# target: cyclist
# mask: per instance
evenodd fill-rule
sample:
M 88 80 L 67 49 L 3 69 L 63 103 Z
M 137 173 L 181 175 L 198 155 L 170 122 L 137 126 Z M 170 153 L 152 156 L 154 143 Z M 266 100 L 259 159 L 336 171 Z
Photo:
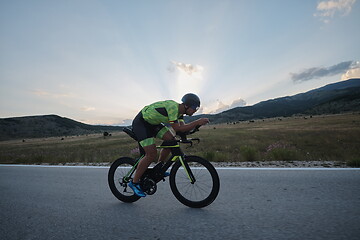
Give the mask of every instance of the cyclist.
M 180 104 L 172 100 L 161 101 L 145 106 L 135 118 L 132 124 L 133 131 L 138 139 L 139 143 L 144 150 L 145 156 L 140 161 L 135 172 L 133 180 L 129 183 L 129 187 L 133 190 L 135 194 L 141 197 L 146 197 L 139 184 L 139 180 L 148 167 L 157 158 L 157 149 L 155 143 L 154 137 L 162 139 L 165 141 L 174 140 L 174 134 L 163 124 L 168 122 L 175 132 L 187 132 L 199 125 L 204 125 L 210 122 L 208 118 L 201 118 L 187 124 L 186 125 L 183 119 L 184 114 L 191 116 L 200 108 L 200 100 L 198 96 L 192 93 L 188 93 L 182 97 L 182 103 Z M 160 151 L 159 161 L 164 162 L 172 150 L 165 148 Z M 165 172 L 165 176 L 170 175 Z

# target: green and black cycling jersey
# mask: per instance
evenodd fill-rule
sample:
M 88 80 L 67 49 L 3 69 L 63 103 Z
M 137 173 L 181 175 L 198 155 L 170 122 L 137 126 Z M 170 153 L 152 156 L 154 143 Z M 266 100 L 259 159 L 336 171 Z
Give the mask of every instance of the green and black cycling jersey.
M 148 146 L 155 143 L 154 137 L 162 139 L 164 135 L 170 129 L 163 124 L 174 123 L 178 122 L 183 121 L 183 114 L 179 114 L 179 103 L 172 100 L 167 100 L 165 101 L 159 101 L 144 107 L 141 111 L 135 118 L 132 125 L 135 134 L 139 142 L 142 147 Z
M 157 125 L 163 123 L 173 123 L 179 120 L 179 119 L 183 119 L 183 115 L 179 113 L 179 103 L 176 102 L 172 100 L 167 100 L 165 101 L 159 101 L 145 107 L 141 110 L 144 120 L 153 125 Z

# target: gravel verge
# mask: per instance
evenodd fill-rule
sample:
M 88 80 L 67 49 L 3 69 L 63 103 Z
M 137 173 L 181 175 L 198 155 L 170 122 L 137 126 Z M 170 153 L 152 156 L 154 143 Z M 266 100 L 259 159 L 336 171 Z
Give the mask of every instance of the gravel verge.
M 211 162 L 216 167 L 231 167 L 252 168 L 352 168 L 348 166 L 347 167 L 346 162 L 338 161 L 258 161 L 254 162 Z M 57 166 L 55 165 L 64 166 L 101 166 L 106 167 L 111 165 L 111 163 L 72 163 L 50 164 L 43 163 L 40 165 L 48 165 Z
M 230 167 L 259 168 L 350 168 L 350 167 L 346 165 L 346 162 L 336 161 L 266 161 L 262 162 L 226 162 L 222 163 L 218 162 L 212 164 L 216 167 Z

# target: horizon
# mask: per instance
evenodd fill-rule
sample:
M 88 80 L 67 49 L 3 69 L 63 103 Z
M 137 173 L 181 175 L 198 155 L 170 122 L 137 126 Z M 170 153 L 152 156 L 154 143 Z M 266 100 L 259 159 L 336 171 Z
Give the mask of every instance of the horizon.
M 119 127 L 126 127 L 131 125 L 131 121 L 126 124 L 118 125 L 98 124 L 90 124 L 79 121 L 76 120 L 69 117 L 59 115 L 59 114 L 54 113 L 50 113 L 48 114 L 34 115 L 18 116 L 14 117 L 0 118 L 1 119 L 14 118 L 18 118 L 37 117 L 41 117 L 52 116 L 64 118 L 68 118 L 67 119 L 76 121 L 80 123 L 96 126 L 100 126 Z M 353 78 L 333 83 L 329 84 L 327 84 L 318 88 L 312 89 L 308 91 L 295 94 L 295 95 L 291 95 L 274 98 L 261 101 L 252 105 L 248 105 L 244 106 L 230 108 L 220 112 L 216 113 L 210 113 L 210 115 L 214 115 L 219 114 L 226 111 L 236 108 L 247 107 L 251 107 L 260 103 L 269 101 L 279 99 L 286 97 L 292 97 L 296 95 L 298 94 L 302 94 L 310 92 L 314 90 L 320 89 L 327 86 L 333 85 L 338 83 L 347 81 L 356 80 L 360 81 L 360 78 Z M 193 116 L 199 115 L 201 114 L 196 114 Z
M 0 118 L 27 116 L 57 115 L 92 125 L 125 126 L 145 106 L 159 100 L 173 99 L 178 102 L 185 93 L 193 92 L 201 96 L 202 106 L 198 114 L 215 114 L 235 107 L 252 106 L 260 102 L 309 91 L 329 84 L 360 77 L 360 33 L 357 29 L 360 22 L 360 4 L 357 0 L 311 1 L 302 2 L 224 1 L 173 1 L 169 2 L 155 1 L 119 2 L 108 0 L 46 2 L 48 1 L 13 1 L 0 3 L 1 54 L 0 59 Z

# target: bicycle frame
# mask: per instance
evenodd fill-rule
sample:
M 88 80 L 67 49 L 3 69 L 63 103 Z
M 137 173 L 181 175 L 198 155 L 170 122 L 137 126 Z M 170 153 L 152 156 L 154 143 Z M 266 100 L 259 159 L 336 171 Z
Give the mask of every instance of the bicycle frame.
M 153 167 L 155 168 L 160 164 L 163 166 L 159 170 L 165 172 L 171 167 L 171 165 L 178 161 L 180 161 L 181 164 L 185 170 L 187 176 L 192 184 L 193 184 L 197 181 L 196 180 L 189 166 L 185 160 L 186 156 L 182 151 L 179 144 L 179 141 L 175 140 L 177 141 L 166 141 L 161 145 L 156 147 L 159 149 L 164 148 L 170 148 L 172 154 L 168 161 L 163 164 L 163 163 L 159 163 Z M 130 180 L 136 169 L 139 163 L 144 157 L 146 155 L 141 155 L 140 157 L 136 159 L 136 162 L 129 172 L 128 172 L 124 178 L 126 182 L 130 181 Z M 171 144 L 169 145 L 166 144 Z
M 192 131 L 175 134 L 182 139 L 175 138 L 170 141 L 165 141 L 156 148 L 167 149 L 164 153 L 170 153 L 170 158 L 165 162 L 160 162 L 152 168 L 147 168 L 141 177 L 139 184 L 146 195 L 152 195 L 156 193 L 157 189 L 157 183 L 169 176 L 169 180 L 170 188 L 176 199 L 188 207 L 197 208 L 205 207 L 212 203 L 216 198 L 219 192 L 220 184 L 220 180 L 217 171 L 210 162 L 203 158 L 198 156 L 186 156 L 180 147 L 183 144 L 189 144 L 191 148 L 194 142 L 200 143 L 200 138 L 187 138 L 187 136 L 198 131 L 200 126 L 196 126 Z M 123 131 L 136 141 L 139 145 L 140 155 L 134 159 L 129 157 L 121 157 L 114 161 L 109 170 L 108 175 L 108 181 L 110 189 L 114 196 L 121 201 L 131 203 L 138 200 L 142 197 L 138 195 L 133 191 L 128 191 L 129 183 L 133 180 L 134 174 L 139 167 L 140 161 L 144 161 L 145 153 L 134 133 L 131 128 L 124 128 Z M 170 174 L 166 171 L 171 167 Z

